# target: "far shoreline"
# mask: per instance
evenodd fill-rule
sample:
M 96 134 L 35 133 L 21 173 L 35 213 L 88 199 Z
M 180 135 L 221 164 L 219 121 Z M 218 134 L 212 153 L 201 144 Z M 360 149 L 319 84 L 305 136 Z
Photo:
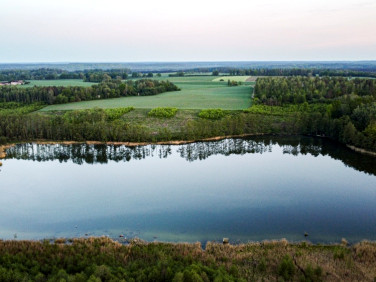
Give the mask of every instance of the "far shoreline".
M 267 135 L 274 136 L 304 136 L 306 135 L 276 134 L 254 133 L 249 133 L 247 134 L 217 136 L 205 138 L 194 140 L 172 140 L 168 141 L 146 142 L 113 141 L 104 142 L 102 141 L 65 141 L 43 140 L 33 140 L 27 141 L 13 142 L 8 144 L 0 145 L 0 160 L 6 158 L 6 150 L 16 145 L 16 144 L 31 143 L 42 145 L 56 145 L 54 144 L 67 145 L 85 144 L 90 145 L 110 145 L 119 146 L 123 145 L 128 147 L 132 147 L 152 145 L 180 145 L 189 144 L 197 142 L 203 142 L 218 141 L 226 139 L 235 138 L 243 138 L 253 136 L 263 136 Z M 348 144 L 341 144 L 353 151 L 363 155 L 367 155 L 372 157 L 376 157 L 376 152 L 371 151 L 367 150 Z M 329 137 L 318 135 L 314 136 L 308 135 L 308 137 L 317 138 L 327 138 Z M 2 164 L 0 161 L 0 167 Z

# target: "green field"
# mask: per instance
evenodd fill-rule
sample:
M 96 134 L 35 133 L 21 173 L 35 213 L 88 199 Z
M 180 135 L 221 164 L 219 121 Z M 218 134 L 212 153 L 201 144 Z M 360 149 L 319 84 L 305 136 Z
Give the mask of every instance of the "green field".
M 88 87 L 97 83 L 85 82 L 84 82 L 80 79 L 66 79 L 62 80 L 30 80 L 30 84 L 22 85 L 17 87 L 24 87 L 43 86 L 41 87 L 50 86 L 66 86 L 64 87 L 71 86 L 79 86 Z
M 229 80 L 233 81 L 242 82 L 246 82 L 248 78 L 250 80 L 254 78 L 254 79 L 257 77 L 247 76 L 221 76 L 223 77 L 218 77 L 212 80 L 215 82 L 220 81 L 222 78 L 226 83 Z
M 40 111 L 70 110 L 81 109 L 85 109 L 97 107 L 104 108 L 112 108 L 132 106 L 136 108 L 146 108 L 148 109 L 158 107 L 175 107 L 181 109 L 196 109 L 219 108 L 229 110 L 239 110 L 248 108 L 251 104 L 252 83 L 245 83 L 245 85 L 234 87 L 228 87 L 226 82 L 213 81 L 213 76 L 200 76 L 198 77 L 172 77 L 168 78 L 164 77 L 153 79 L 167 79 L 176 84 L 182 91 L 164 93 L 154 96 L 134 97 L 136 96 L 101 100 L 86 101 L 66 104 L 51 105 L 44 108 Z

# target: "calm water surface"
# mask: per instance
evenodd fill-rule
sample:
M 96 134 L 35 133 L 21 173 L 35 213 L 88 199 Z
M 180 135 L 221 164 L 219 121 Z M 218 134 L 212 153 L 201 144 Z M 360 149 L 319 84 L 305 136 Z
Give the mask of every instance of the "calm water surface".
M 121 234 L 128 238 L 137 237 L 147 240 L 172 241 L 198 241 L 219 240 L 228 236 L 232 242 L 285 238 L 296 241 L 303 240 L 305 231 L 309 234 L 308 239 L 314 242 L 339 242 L 343 236 L 351 242 L 367 239 L 376 240 L 376 159 L 355 153 L 340 145 L 326 140 L 301 137 L 282 138 L 260 137 L 251 139 L 230 139 L 214 142 L 201 142 L 180 146 L 153 145 L 136 147 L 92 145 L 48 145 L 22 144 L 9 149 L 0 172 L 0 239 L 32 239 L 102 235 L 118 238 Z

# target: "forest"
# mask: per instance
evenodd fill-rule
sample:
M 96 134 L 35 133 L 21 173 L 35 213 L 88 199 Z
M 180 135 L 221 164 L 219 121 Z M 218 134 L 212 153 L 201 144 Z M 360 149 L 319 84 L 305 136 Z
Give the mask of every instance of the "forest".
M 298 77 L 278 78 L 259 78 L 255 86 L 254 101 L 255 104 L 261 104 L 273 107 L 278 107 L 282 110 L 292 108 L 287 105 L 301 105 L 301 114 L 306 119 L 304 128 L 302 128 L 302 133 L 326 136 L 342 143 L 371 150 L 376 151 L 376 80 L 370 79 L 347 79 L 338 77 L 332 78 L 327 77 L 319 78 Z M 320 108 L 317 104 L 323 104 Z
M 28 104 L 35 103 L 58 104 L 98 99 L 102 99 L 115 98 L 129 96 L 145 96 L 154 95 L 170 91 L 177 91 L 180 89 L 175 85 L 168 81 L 160 81 L 147 79 L 122 81 L 109 78 L 107 80 L 95 85 L 90 86 L 92 87 L 81 87 L 77 86 L 61 87 L 52 86 L 48 87 L 37 87 L 25 88 L 4 86 L 0 87 L 0 103 L 15 102 Z
M 357 103 L 361 103 L 361 101 L 376 100 L 376 80 L 372 79 L 350 79 L 338 77 L 318 77 L 312 78 L 308 77 L 296 76 L 294 77 L 276 77 L 258 78 L 255 86 L 254 97 L 257 98 L 256 103 L 260 102 L 264 104 L 271 105 L 300 104 L 305 102 L 312 103 L 318 102 L 321 103 L 326 103 L 339 98 L 347 97 Z

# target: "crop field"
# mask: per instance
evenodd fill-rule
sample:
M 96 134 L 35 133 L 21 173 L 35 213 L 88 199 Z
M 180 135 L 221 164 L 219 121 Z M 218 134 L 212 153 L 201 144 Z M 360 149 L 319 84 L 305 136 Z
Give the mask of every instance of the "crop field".
M 87 82 L 83 82 L 82 79 L 64 79 L 60 80 L 30 80 L 30 84 L 22 85 L 17 87 L 24 87 L 43 86 L 41 87 L 48 86 L 79 86 L 88 87 L 96 83 Z
M 255 76 L 221 76 L 223 77 L 218 77 L 212 80 L 215 82 L 220 81 L 221 81 L 222 78 L 226 83 L 229 80 L 233 81 L 242 82 L 254 82 L 257 77 Z
M 226 82 L 213 81 L 213 76 L 201 76 L 199 77 L 172 77 L 168 78 L 164 77 L 154 79 L 167 79 L 176 84 L 182 91 L 169 92 L 151 96 L 136 97 L 136 96 L 99 100 L 87 101 L 65 104 L 51 105 L 44 108 L 40 111 L 48 111 L 85 109 L 97 107 L 104 108 L 108 108 L 127 107 L 132 106 L 136 108 L 143 108 L 148 109 L 158 107 L 175 107 L 181 109 L 198 109 L 219 108 L 227 110 L 239 110 L 247 108 L 251 105 L 251 94 L 253 90 L 250 82 L 240 86 L 228 87 Z

